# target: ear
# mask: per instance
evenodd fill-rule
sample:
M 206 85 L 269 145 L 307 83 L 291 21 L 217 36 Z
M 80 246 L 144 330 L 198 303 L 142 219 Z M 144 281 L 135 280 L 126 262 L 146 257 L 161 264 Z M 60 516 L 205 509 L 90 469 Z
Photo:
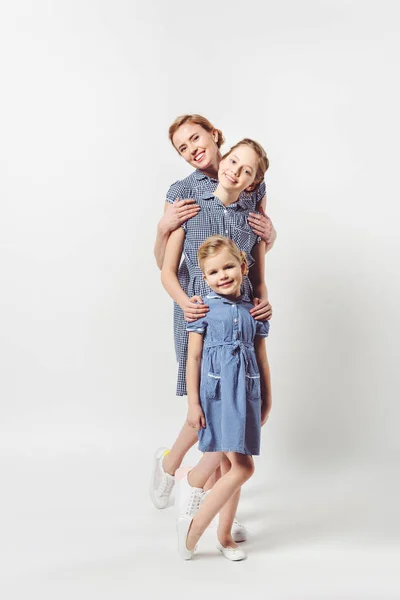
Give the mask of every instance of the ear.
M 243 276 L 245 276 L 246 275 L 248 271 L 248 267 L 246 263 L 244 262 L 242 262 L 241 265 L 241 271 Z
M 218 131 L 217 129 L 213 129 L 212 134 L 213 139 L 215 143 L 218 141 Z

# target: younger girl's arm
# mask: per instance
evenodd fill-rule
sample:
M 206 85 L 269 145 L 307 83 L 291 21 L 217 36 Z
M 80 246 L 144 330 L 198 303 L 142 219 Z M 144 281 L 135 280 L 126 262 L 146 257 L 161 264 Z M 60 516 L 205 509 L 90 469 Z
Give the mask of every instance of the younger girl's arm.
M 200 387 L 200 375 L 203 344 L 203 335 L 199 333 L 191 332 L 189 334 L 187 363 L 186 372 L 186 377 L 188 397 L 188 410 L 187 421 L 190 426 L 198 430 L 206 426 L 204 414 L 201 407 L 199 391 Z
M 271 388 L 270 370 L 267 356 L 265 338 L 260 336 L 255 336 L 254 344 L 257 362 L 260 374 L 261 394 L 261 426 L 265 423 L 268 418 L 272 403 Z
M 204 316 L 209 311 L 208 306 L 203 304 L 201 296 L 194 296 L 190 299 L 183 290 L 179 282 L 177 275 L 183 248 L 185 234 L 182 228 L 180 227 L 172 232 L 167 242 L 161 275 L 162 282 L 164 287 L 168 293 L 181 308 L 183 310 L 186 321 L 192 322 Z
M 255 261 L 249 270 L 249 278 L 252 284 L 254 295 L 254 301 L 255 307 L 250 312 L 255 319 L 261 321 L 270 319 L 272 315 L 272 308 L 268 301 L 268 297 L 267 288 L 265 282 L 265 242 L 262 241 L 257 244 L 255 244 L 252 250 L 252 255 Z
M 186 221 L 196 215 L 200 209 L 193 199 L 187 199 L 181 200 L 178 198 L 172 203 L 165 201 L 164 214 L 157 226 L 157 235 L 154 249 L 154 253 L 157 264 L 160 270 L 162 269 L 166 247 L 170 234 L 179 227 Z

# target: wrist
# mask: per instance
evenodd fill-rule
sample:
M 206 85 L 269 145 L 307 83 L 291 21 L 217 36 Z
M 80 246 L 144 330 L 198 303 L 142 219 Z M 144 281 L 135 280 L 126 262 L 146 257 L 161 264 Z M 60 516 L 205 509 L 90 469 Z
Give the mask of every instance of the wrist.
M 158 232 L 162 237 L 166 237 L 170 233 L 170 229 L 163 219 L 163 218 L 159 221 L 158 226 Z

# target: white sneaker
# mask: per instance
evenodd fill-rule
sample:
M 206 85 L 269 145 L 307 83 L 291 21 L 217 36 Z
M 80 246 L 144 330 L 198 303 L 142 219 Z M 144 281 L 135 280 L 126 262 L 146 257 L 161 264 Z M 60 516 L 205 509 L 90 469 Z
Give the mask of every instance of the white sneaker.
M 203 488 L 199 488 L 193 487 L 189 484 L 187 474 L 177 483 L 177 486 L 175 504 L 176 515 L 177 521 L 181 517 L 185 516 L 188 517 L 192 517 L 196 514 L 200 507 L 201 502 L 204 496 L 204 492 Z
M 165 472 L 162 465 L 163 457 L 170 451 L 165 447 L 159 447 L 154 456 L 153 471 L 150 484 L 150 497 L 155 507 L 162 510 L 168 506 L 171 493 L 175 483 L 175 477 Z
M 194 554 L 196 547 L 192 550 L 189 550 L 186 545 L 186 542 L 189 529 L 194 516 L 182 515 L 177 521 L 178 550 L 181 557 L 185 560 L 191 560 Z
M 243 549 L 239 548 L 225 547 L 218 543 L 217 545 L 217 549 L 221 551 L 221 552 L 228 560 L 235 561 L 239 561 L 243 560 L 247 558 L 247 554 L 246 553 Z
M 245 542 L 247 539 L 247 531 L 245 526 L 235 519 L 234 520 L 231 531 L 232 538 L 236 543 Z

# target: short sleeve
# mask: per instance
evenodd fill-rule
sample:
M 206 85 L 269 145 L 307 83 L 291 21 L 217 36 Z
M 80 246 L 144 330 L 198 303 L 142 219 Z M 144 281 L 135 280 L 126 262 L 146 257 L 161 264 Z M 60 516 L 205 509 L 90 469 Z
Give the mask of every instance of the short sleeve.
M 264 338 L 268 336 L 269 330 L 270 325 L 268 321 L 264 322 L 260 321 L 256 321 L 256 336 L 263 337 L 265 337 Z
M 186 331 L 191 332 L 199 333 L 200 334 L 204 334 L 206 330 L 207 326 L 207 317 L 203 317 L 201 318 L 196 320 L 196 321 L 189 323 L 186 324 Z
M 257 196 L 256 197 L 256 203 L 258 204 L 263 198 L 266 194 L 266 186 L 264 181 L 263 180 L 256 191 Z
M 187 197 L 185 194 L 185 187 L 182 181 L 179 180 L 177 181 L 171 185 L 166 195 L 166 201 L 172 204 L 177 198 L 183 198 Z

